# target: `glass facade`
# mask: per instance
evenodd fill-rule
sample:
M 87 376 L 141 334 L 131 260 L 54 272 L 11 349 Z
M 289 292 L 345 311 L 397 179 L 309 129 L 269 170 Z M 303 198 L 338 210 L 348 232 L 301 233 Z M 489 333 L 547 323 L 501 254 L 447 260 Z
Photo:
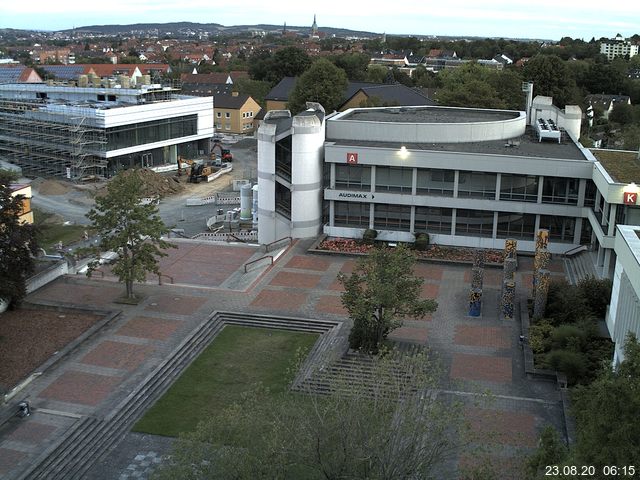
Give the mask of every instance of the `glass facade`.
M 451 234 L 452 208 L 427 207 L 415 207 L 415 223 L 414 227 L 416 233 L 424 232 L 433 233 Z
M 292 150 L 292 143 L 291 136 L 288 136 L 275 143 L 275 170 L 277 175 L 290 182 L 291 178 Z
M 390 192 L 397 192 L 410 194 L 412 192 L 413 170 L 412 168 L 395 167 L 376 167 L 376 191 L 381 192 L 387 191 Z
M 371 183 L 371 166 L 347 165 L 336 164 L 335 169 L 335 188 L 342 190 L 349 190 L 349 189 L 370 191 Z
M 455 234 L 463 236 L 471 236 L 492 237 L 494 214 L 492 211 L 471 210 L 463 209 L 457 209 L 456 218 L 456 225 Z
M 495 199 L 497 174 L 493 173 L 476 172 L 468 171 L 460 171 L 459 174 L 458 197 L 484 198 L 489 199 Z
M 576 219 L 572 217 L 567 217 L 544 215 L 540 215 L 540 229 L 549 229 L 549 235 L 551 240 L 563 243 L 573 243 L 575 229 Z
M 508 212 L 499 212 L 498 216 L 497 231 L 497 238 L 512 238 L 526 240 L 534 240 L 534 235 L 535 223 L 536 215 L 532 214 L 524 214 Z
M 427 194 L 452 197 L 454 190 L 455 171 L 451 170 L 431 169 L 418 169 L 417 174 L 417 187 L 416 191 L 418 195 L 427 195 Z
M 291 191 L 285 186 L 277 182 L 275 184 L 275 208 L 276 212 L 288 219 L 292 218 L 291 217 Z
M 345 202 L 337 201 L 334 204 L 334 225 L 339 226 L 361 228 L 369 228 L 369 217 L 370 205 L 367 203 Z
M 402 205 L 378 204 L 374 204 L 374 229 L 392 230 L 409 231 L 410 227 L 411 207 Z
M 572 178 L 552 177 L 544 177 L 543 186 L 542 202 L 547 203 L 573 205 L 578 205 L 578 195 L 579 179 Z
M 190 136 L 197 134 L 197 115 L 186 115 L 188 116 L 177 117 L 132 124 L 119 127 L 114 127 L 106 129 L 107 135 L 107 150 L 115 150 L 157 142 Z
M 510 200 L 530 202 L 537 202 L 538 190 L 538 184 L 539 180 L 537 176 L 524 175 L 501 174 L 501 183 L 500 200 Z

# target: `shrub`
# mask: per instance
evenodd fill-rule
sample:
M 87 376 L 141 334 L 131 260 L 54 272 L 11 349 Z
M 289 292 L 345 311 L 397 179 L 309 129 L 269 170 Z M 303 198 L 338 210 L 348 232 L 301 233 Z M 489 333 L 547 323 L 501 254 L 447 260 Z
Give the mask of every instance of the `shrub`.
M 612 281 L 608 279 L 598 279 L 593 276 L 588 276 L 580 281 L 577 286 L 589 309 L 594 316 L 599 319 L 604 319 L 606 315 L 606 310 L 611 298 Z
M 588 332 L 587 332 L 576 325 L 568 324 L 564 324 L 554 328 L 550 335 L 552 349 L 565 349 L 577 352 L 582 351 L 588 339 Z
M 552 350 L 546 357 L 547 362 L 553 369 L 566 373 L 569 384 L 575 384 L 581 382 L 587 372 L 587 359 L 583 353 L 566 350 Z
M 583 296 L 581 291 L 575 286 L 570 285 L 564 280 L 552 280 L 549 285 L 546 316 L 551 319 L 554 325 L 558 325 L 566 323 L 574 323 L 578 321 L 592 316 L 586 300 Z
M 430 240 L 429 234 L 425 233 L 421 233 L 416 236 L 415 244 L 414 242 L 414 247 L 416 250 L 423 251 L 427 250 Z
M 529 331 L 529 344 L 533 352 L 537 354 L 542 353 L 548 350 L 550 346 L 550 341 L 549 339 L 554 328 L 549 319 L 540 319 L 530 326 Z
M 374 229 L 366 229 L 363 235 L 363 241 L 367 244 L 373 244 L 378 234 L 378 232 Z

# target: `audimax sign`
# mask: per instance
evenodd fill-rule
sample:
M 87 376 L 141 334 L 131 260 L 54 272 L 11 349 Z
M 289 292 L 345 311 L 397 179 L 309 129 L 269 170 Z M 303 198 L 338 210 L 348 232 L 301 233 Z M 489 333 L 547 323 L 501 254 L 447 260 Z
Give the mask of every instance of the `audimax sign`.
M 340 198 L 348 198 L 363 199 L 365 200 L 370 198 L 373 199 L 374 195 L 369 193 L 351 192 L 340 192 L 336 195 Z

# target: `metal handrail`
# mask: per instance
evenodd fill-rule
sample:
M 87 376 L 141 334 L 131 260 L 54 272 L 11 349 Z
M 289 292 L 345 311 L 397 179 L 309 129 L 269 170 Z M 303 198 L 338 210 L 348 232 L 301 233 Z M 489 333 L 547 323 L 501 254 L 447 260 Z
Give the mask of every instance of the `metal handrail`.
M 174 280 L 172 276 L 166 274 L 158 273 L 158 284 L 161 285 L 162 285 L 162 277 L 167 277 L 170 281 L 171 284 L 174 284 Z
M 290 244 L 292 243 L 293 239 L 291 236 L 286 236 L 288 237 L 283 237 L 279 239 L 269 243 L 264 246 L 265 248 L 265 253 L 268 253 L 269 251 L 269 247 L 284 240 L 289 240 Z
M 273 265 L 274 261 L 274 257 L 271 255 L 266 255 L 257 259 L 244 264 L 244 273 L 247 273 L 247 266 L 248 266 L 261 260 L 268 258 L 270 259 L 270 265 Z
M 580 245 L 578 246 L 573 248 L 569 250 L 568 250 L 562 254 L 565 257 L 570 256 L 581 251 L 586 251 L 590 248 L 586 245 Z

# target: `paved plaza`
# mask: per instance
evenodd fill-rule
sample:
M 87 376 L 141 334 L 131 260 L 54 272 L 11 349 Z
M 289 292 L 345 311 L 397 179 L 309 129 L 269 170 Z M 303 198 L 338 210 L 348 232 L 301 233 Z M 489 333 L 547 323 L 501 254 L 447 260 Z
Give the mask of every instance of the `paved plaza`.
M 145 297 L 137 306 L 113 303 L 124 289 L 107 272 L 89 279 L 81 275 L 65 276 L 31 294 L 27 301 L 52 305 L 91 307 L 122 312 L 54 366 L 32 381 L 18 396 L 29 399 L 34 410 L 29 418 L 12 420 L 0 428 L 0 478 L 14 479 L 81 418 L 88 416 L 103 419 L 192 332 L 209 319 L 214 311 L 243 312 L 346 321 L 346 313 L 340 302 L 342 287 L 336 278 L 339 272 L 352 272 L 355 259 L 347 256 L 307 254 L 312 241 L 298 241 L 283 251 L 272 266 L 267 263 L 244 274 L 244 264 L 264 255 L 258 247 L 183 242 L 162 260 L 161 271 L 174 282 L 156 280 L 135 287 Z M 552 383 L 526 380 L 519 341 L 520 327 L 515 320 L 502 320 L 497 313 L 502 271 L 488 268 L 485 277 L 482 316 L 478 318 L 467 317 L 471 266 L 420 263 L 415 270 L 425 281 L 421 297 L 437 299 L 439 306 L 437 311 L 421 320 L 409 320 L 391 335 L 391 339 L 430 346 L 443 364 L 442 394 L 463 402 L 471 430 L 480 436 L 479 443 L 491 447 L 487 453 L 492 460 L 513 470 L 500 478 L 517 478 L 518 465 L 512 458 L 535 448 L 538 433 L 547 423 L 563 430 L 563 417 L 559 392 Z M 170 450 L 172 439 L 130 433 L 92 467 L 87 477 L 92 479 L 145 478 Z M 531 286 L 531 259 L 525 258 L 520 261 L 516 277 L 519 296 L 524 299 Z M 475 460 L 463 454 L 455 463 L 460 466 L 470 465 Z M 552 264 L 553 276 L 563 276 L 561 264 Z M 487 401 L 480 394 L 488 390 L 494 395 Z

